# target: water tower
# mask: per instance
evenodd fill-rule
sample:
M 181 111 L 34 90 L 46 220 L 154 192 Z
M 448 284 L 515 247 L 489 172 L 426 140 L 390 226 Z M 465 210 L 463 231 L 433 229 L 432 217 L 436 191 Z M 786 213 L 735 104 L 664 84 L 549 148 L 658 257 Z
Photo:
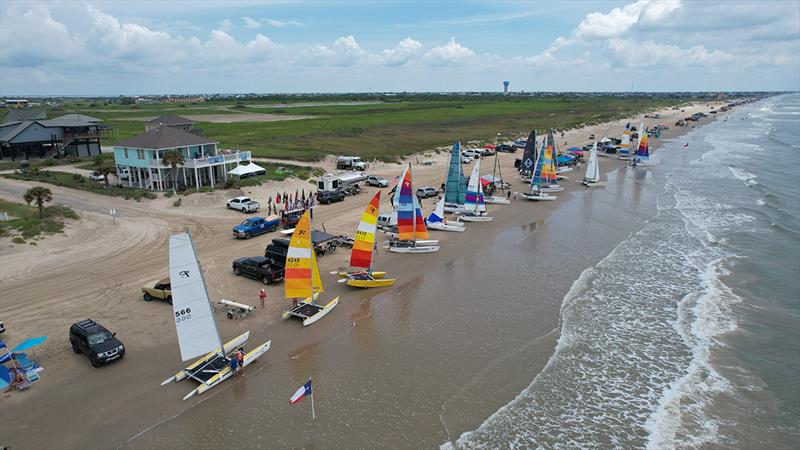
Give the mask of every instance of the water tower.
M 507 95 L 508 93 L 508 89 L 510 82 L 508 81 L 503 81 L 504 91 L 503 90 L 503 95 Z

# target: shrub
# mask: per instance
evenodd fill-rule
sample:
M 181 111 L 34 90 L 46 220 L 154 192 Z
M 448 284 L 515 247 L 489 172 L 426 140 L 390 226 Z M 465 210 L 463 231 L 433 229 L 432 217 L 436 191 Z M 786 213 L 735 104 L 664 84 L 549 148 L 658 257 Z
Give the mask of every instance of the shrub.
M 48 157 L 41 161 L 41 165 L 44 166 L 53 166 L 57 165 L 57 161 L 53 158 L 52 157 Z
M 78 183 L 85 183 L 86 179 L 85 177 L 80 174 L 75 173 L 74 175 L 73 173 L 73 180 Z
M 179 198 L 173 202 L 173 207 L 180 207 L 182 203 L 182 199 L 180 198 Z
M 172 191 L 169 191 L 164 194 L 165 199 L 166 198 L 170 198 L 174 196 L 172 195 L 174 195 Z
M 224 187 L 226 189 L 236 188 L 239 187 L 236 180 L 232 179 L 229 179 L 225 182 Z
M 18 244 L 23 244 L 25 243 L 25 239 L 24 238 L 20 236 L 17 236 L 12 239 L 12 241 L 13 243 Z

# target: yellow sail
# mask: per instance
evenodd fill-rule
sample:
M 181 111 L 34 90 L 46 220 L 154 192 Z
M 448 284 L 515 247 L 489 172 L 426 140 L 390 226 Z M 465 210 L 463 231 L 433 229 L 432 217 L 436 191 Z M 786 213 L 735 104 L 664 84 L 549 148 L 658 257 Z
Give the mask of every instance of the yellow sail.
M 306 298 L 317 292 L 324 292 L 315 255 L 312 248 L 309 211 L 307 209 L 303 214 L 293 233 L 287 255 L 285 269 L 285 297 L 290 298 Z

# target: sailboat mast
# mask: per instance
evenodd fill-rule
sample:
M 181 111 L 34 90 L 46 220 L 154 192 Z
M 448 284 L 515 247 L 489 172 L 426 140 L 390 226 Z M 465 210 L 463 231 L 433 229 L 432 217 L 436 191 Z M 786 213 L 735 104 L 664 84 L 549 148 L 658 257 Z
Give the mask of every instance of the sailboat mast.
M 409 170 L 409 177 L 412 182 L 411 186 L 412 204 L 412 208 L 413 212 L 412 215 L 413 237 L 414 242 L 416 242 L 416 217 L 417 203 L 415 202 L 416 194 L 413 190 L 413 176 L 411 163 L 408 164 Z
M 192 237 L 191 238 L 191 234 L 188 230 L 186 231 L 189 236 L 189 241 L 192 247 L 192 251 L 195 256 L 199 271 L 199 275 L 202 282 L 203 287 L 205 291 L 206 297 L 212 312 L 214 311 L 213 303 L 211 303 L 206 284 L 204 280 L 202 268 L 199 260 L 196 256 L 197 254 Z M 220 353 L 224 355 L 224 344 L 221 337 L 215 320 L 212 321 L 219 344 Z
M 311 279 L 310 277 L 311 285 L 311 301 L 314 302 L 314 265 L 316 261 L 315 249 L 312 237 L 312 229 L 313 231 L 311 215 L 309 212 L 309 242 L 311 253 L 310 263 L 311 267 Z

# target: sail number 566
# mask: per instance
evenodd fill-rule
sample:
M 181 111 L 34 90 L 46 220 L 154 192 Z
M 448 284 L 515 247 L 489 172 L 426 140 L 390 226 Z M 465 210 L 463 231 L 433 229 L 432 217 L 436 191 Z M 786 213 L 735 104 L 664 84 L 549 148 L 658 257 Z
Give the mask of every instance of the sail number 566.
M 189 320 L 191 317 L 191 308 L 186 308 L 179 311 L 175 311 L 176 323 L 180 323 Z

